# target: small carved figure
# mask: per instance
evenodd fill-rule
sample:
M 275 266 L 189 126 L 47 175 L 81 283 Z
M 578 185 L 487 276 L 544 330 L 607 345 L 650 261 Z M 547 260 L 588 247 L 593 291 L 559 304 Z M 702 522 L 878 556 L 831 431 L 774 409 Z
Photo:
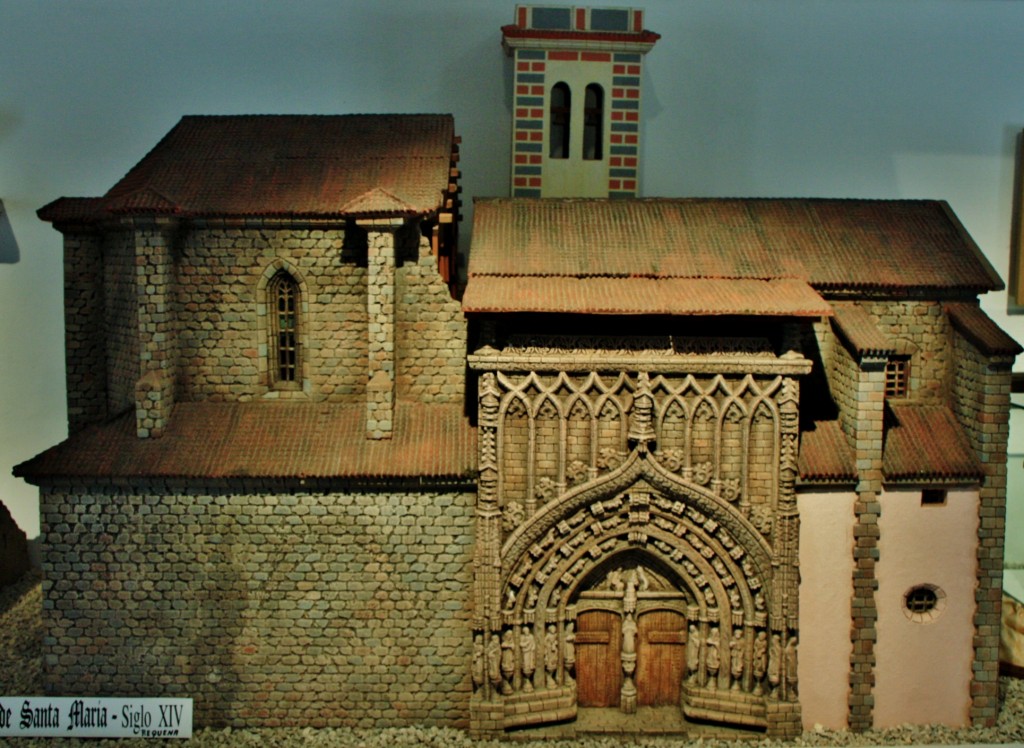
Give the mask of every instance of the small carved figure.
M 622 571 L 619 569 L 615 569 L 608 573 L 607 579 L 610 589 L 614 591 L 622 591 L 625 589 L 625 585 L 622 579 Z
M 734 586 L 729 589 L 730 604 L 734 613 L 742 611 L 742 604 L 740 594 L 737 588 Z
M 717 686 L 717 677 L 720 666 L 720 649 L 719 632 L 717 627 L 712 627 L 705 642 L 706 648 L 706 666 L 708 674 L 708 687 L 714 690 Z
M 533 691 L 533 677 L 536 667 L 536 641 L 528 626 L 523 625 L 521 629 L 519 642 L 523 680 L 523 690 L 528 692 Z
M 472 668 L 471 675 L 473 684 L 474 692 L 478 692 L 483 686 L 485 679 L 485 654 L 482 634 L 475 634 L 473 642 Z
M 500 639 L 497 633 L 493 633 L 487 646 L 486 655 L 488 675 L 492 686 L 492 696 L 493 700 L 498 701 L 502 679 L 500 669 L 502 652 Z
M 515 606 L 515 593 L 511 587 L 509 587 L 506 592 L 506 605 L 505 609 L 509 611 L 513 610 Z
M 766 632 L 762 630 L 758 632 L 755 638 L 753 648 L 752 668 L 755 684 L 753 693 L 756 695 L 763 695 L 763 680 L 766 672 L 767 664 L 767 654 L 768 644 Z
M 559 657 L 559 646 L 556 628 L 553 624 L 548 626 L 545 638 L 545 660 L 546 682 L 548 688 L 553 688 L 557 686 L 556 675 Z
M 564 656 L 563 658 L 566 670 L 569 671 L 573 669 L 575 665 L 575 645 L 576 637 L 573 622 L 569 622 L 566 627 L 564 638 L 565 642 Z
M 690 623 L 686 649 L 686 657 L 689 674 L 688 681 L 692 683 L 696 680 L 696 676 L 699 668 L 699 662 L 701 647 L 701 639 L 699 630 L 695 624 Z
M 739 690 L 741 686 L 741 682 L 744 668 L 744 657 L 745 643 L 743 639 L 743 633 L 740 628 L 736 628 L 730 643 L 731 672 L 732 678 L 732 690 Z
M 636 569 L 637 580 L 638 582 L 637 586 L 639 591 L 648 591 L 650 588 L 650 583 L 642 566 L 638 566 Z
M 772 698 L 777 696 L 778 688 L 780 681 L 782 650 L 779 633 L 773 633 L 771 637 L 771 641 L 769 649 L 768 672 L 768 680 L 770 685 Z
M 636 651 L 636 637 L 638 630 L 636 623 L 631 613 L 627 613 L 622 624 L 622 655 L 633 655 Z
M 507 695 L 512 692 L 511 684 L 513 680 L 515 672 L 515 651 L 514 636 L 512 630 L 506 630 L 502 636 L 500 664 L 502 677 L 501 686 L 502 693 Z
M 788 640 L 785 648 L 786 668 L 786 681 L 789 701 L 796 701 L 797 693 L 798 661 L 798 638 L 794 636 Z

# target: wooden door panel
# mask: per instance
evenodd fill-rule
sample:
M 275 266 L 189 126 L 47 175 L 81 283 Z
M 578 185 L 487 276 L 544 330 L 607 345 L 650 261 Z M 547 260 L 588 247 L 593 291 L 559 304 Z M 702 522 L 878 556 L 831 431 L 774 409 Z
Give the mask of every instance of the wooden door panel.
M 622 681 L 621 652 L 621 617 L 616 613 L 605 611 L 587 611 L 577 617 L 576 638 L 577 699 L 579 707 L 600 707 L 615 706 L 619 704 Z
M 675 611 L 650 611 L 638 619 L 637 673 L 636 682 L 638 693 L 638 704 L 643 706 L 678 705 L 680 700 L 680 690 L 685 668 L 686 618 Z

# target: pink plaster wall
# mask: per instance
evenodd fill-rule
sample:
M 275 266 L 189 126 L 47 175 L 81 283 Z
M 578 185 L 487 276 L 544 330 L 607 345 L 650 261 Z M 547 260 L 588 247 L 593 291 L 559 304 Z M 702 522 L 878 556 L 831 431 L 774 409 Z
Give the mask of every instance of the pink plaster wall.
M 884 491 L 881 497 L 879 559 L 876 569 L 878 588 L 876 595 L 878 614 L 877 627 L 874 726 L 884 728 L 906 723 L 932 723 L 959 726 L 969 722 L 976 555 L 979 495 L 976 489 L 950 490 L 944 505 L 921 505 L 921 491 Z M 945 593 L 944 608 L 928 622 L 913 622 L 905 612 L 904 595 L 910 588 L 922 584 L 936 585 Z
M 805 729 L 813 729 L 817 724 L 834 730 L 847 729 L 850 658 L 852 645 L 850 636 L 853 565 L 853 529 L 855 492 L 830 492 L 804 493 L 797 496 L 800 516 L 800 639 L 798 673 L 802 716 Z

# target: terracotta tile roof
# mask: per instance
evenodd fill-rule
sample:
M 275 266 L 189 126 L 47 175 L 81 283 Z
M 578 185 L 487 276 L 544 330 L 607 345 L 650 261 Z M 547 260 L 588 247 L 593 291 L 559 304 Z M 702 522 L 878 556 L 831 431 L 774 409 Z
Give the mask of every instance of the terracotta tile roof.
M 453 119 L 448 115 L 243 115 L 239 116 L 186 116 L 99 202 L 89 205 L 78 198 L 61 198 L 38 211 L 43 220 L 58 222 L 75 217 L 86 207 L 92 207 L 98 217 L 106 213 L 179 214 L 193 216 L 254 216 L 325 217 L 375 213 L 426 213 L 439 209 L 448 186 L 454 135 Z M 391 197 L 385 204 L 362 205 L 360 199 L 378 189 Z
M 1003 288 L 1001 281 L 945 203 L 934 201 L 896 201 L 808 199 L 644 199 L 638 200 L 489 198 L 476 200 L 468 283 L 483 276 L 743 278 L 747 279 L 800 278 L 821 292 L 850 290 L 923 288 L 983 291 Z
M 133 412 L 106 424 L 90 427 L 15 468 L 15 474 L 33 482 L 47 479 L 160 477 L 171 478 L 265 478 L 430 479 L 475 477 L 476 467 L 476 433 L 463 416 L 461 406 L 397 404 L 395 418 L 395 436 L 389 440 L 365 439 L 365 407 L 277 401 L 264 403 L 181 403 L 176 406 L 168 429 L 160 439 L 137 439 Z
M 599 278 L 536 277 L 531 279 L 481 276 L 473 279 L 463 295 L 463 311 L 468 312 L 540 312 L 608 314 L 751 315 L 829 316 L 832 308 L 804 281 L 793 279 L 758 280 L 754 279 L 731 280 L 680 278 Z
M 1000 355 L 1015 356 L 1024 351 L 1019 343 L 1007 334 L 976 304 L 957 303 L 945 305 L 945 308 L 954 327 L 977 347 L 985 355 Z
M 947 407 L 935 405 L 901 404 L 890 400 L 883 455 L 883 472 L 886 479 L 895 481 L 928 480 L 980 479 L 983 474 L 982 467 L 972 449 L 965 433 L 954 415 Z
M 870 314 L 861 307 L 854 304 L 837 302 L 833 304 L 834 316 L 832 322 L 838 334 L 857 355 L 889 356 L 897 351 L 894 345 L 878 328 Z
M 800 480 L 807 482 L 822 482 L 829 483 L 854 481 L 857 475 L 854 453 L 837 420 L 816 421 L 801 432 L 798 465 Z

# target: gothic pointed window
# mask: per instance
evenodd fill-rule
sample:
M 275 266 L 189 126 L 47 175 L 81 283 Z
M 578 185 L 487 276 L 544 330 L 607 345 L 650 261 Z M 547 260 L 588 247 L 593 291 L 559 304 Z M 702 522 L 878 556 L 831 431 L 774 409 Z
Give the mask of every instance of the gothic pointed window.
M 559 82 L 551 89 L 549 109 L 550 113 L 549 130 L 549 157 L 553 159 L 565 159 L 569 157 L 571 113 L 571 92 L 568 85 L 563 82 Z
M 591 84 L 586 87 L 585 94 L 584 109 L 583 160 L 601 160 L 603 156 L 603 134 L 602 130 L 603 118 L 603 89 L 598 84 Z
M 269 366 L 274 384 L 283 386 L 298 385 L 301 379 L 298 341 L 300 309 L 300 299 L 298 283 L 286 272 L 282 271 L 276 274 L 269 285 L 268 301 L 270 308 L 270 342 L 271 360 Z

